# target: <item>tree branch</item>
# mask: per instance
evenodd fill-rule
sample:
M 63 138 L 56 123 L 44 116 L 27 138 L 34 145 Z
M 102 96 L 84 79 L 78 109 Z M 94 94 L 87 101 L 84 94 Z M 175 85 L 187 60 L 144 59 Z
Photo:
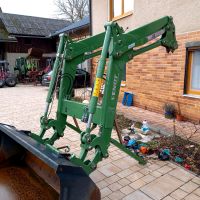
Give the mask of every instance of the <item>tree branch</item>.
M 59 11 L 59 15 L 64 16 L 68 21 L 73 22 L 80 20 L 85 16 L 89 14 L 89 0 L 56 0 L 55 4 L 57 7 Z

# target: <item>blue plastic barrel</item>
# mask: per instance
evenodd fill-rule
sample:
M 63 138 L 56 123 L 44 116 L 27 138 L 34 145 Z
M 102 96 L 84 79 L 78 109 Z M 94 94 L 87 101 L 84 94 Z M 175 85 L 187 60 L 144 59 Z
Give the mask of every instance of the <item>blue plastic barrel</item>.
M 128 106 L 132 106 L 133 104 L 133 100 L 134 94 L 130 92 L 124 92 L 124 96 L 122 102 L 123 105 Z

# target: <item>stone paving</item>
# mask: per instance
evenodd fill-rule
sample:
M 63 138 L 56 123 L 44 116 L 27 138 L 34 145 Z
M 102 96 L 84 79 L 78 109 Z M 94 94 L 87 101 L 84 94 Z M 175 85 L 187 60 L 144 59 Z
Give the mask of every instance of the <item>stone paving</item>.
M 111 145 L 109 148 L 110 157 L 99 163 L 97 170 L 90 175 L 94 182 L 97 184 L 101 191 L 102 200 L 116 200 L 120 199 L 127 200 L 172 200 L 176 199 L 195 200 L 200 200 L 200 178 L 180 167 L 170 162 L 164 162 L 156 160 L 151 160 L 144 166 L 140 165 L 135 161 L 115 147 Z M 39 132 L 39 119 L 44 109 L 46 96 L 47 92 L 47 88 L 38 86 L 28 86 L 18 85 L 14 88 L 0 88 L 0 122 L 14 125 L 19 129 L 27 129 L 35 132 Z M 78 134 L 66 128 L 65 136 L 56 143 L 57 146 L 65 144 L 70 144 L 72 151 L 76 153 L 78 152 L 80 143 Z M 52 116 L 55 116 L 56 103 L 56 99 L 54 105 L 52 108 Z M 80 127 L 84 128 L 85 124 L 80 123 Z M 69 117 L 69 121 L 73 120 Z M 115 133 L 113 130 L 113 134 L 115 137 Z

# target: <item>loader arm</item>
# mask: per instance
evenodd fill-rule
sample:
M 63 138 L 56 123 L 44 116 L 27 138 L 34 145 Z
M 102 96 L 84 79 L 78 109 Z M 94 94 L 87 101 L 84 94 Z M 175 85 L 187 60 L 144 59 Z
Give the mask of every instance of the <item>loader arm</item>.
M 41 118 L 41 130 L 39 136 L 36 134 L 31 134 L 32 138 L 43 144 L 52 151 L 59 153 L 61 149 L 58 149 L 53 146 L 56 140 L 63 136 L 66 126 L 74 130 L 80 134 L 81 146 L 80 156 L 77 156 L 70 152 L 66 157 L 74 164 L 80 166 L 89 174 L 97 167 L 98 162 L 104 158 L 108 157 L 108 149 L 111 143 L 144 165 L 145 161 L 143 159 L 126 148 L 116 140 L 111 137 L 120 87 L 123 73 L 123 66 L 135 56 L 160 46 L 165 47 L 167 52 L 172 52 L 178 47 L 175 35 L 175 29 L 172 17 L 167 16 L 141 27 L 126 33 L 114 22 L 108 22 L 105 26 L 106 31 L 95 36 L 79 41 L 72 41 L 68 36 L 60 35 L 60 42 L 56 59 L 53 71 L 53 77 L 51 81 L 46 102 L 46 106 L 44 114 Z M 88 59 L 100 55 L 92 96 L 88 105 L 78 102 L 73 101 L 71 98 L 72 89 L 77 65 Z M 52 101 L 58 78 L 61 70 L 61 78 L 56 119 L 49 119 L 49 108 Z M 86 123 L 86 128 L 83 130 L 67 121 L 67 116 L 71 116 L 74 118 L 80 119 Z M 104 94 L 101 105 L 97 104 L 102 84 L 105 71 L 106 61 L 107 67 Z M 45 138 L 45 132 L 52 127 L 55 133 L 49 138 Z M 88 154 L 91 150 L 95 150 L 92 159 L 88 159 Z M 97 126 L 99 127 L 98 135 L 92 133 L 93 129 Z

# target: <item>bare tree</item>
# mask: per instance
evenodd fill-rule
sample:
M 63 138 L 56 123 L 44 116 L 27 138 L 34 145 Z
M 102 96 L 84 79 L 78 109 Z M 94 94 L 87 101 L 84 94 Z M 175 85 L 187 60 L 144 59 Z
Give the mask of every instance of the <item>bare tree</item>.
M 78 20 L 80 20 L 85 16 L 89 14 L 89 0 L 56 0 L 55 3 L 58 8 L 59 12 L 59 15 L 64 16 L 66 20 L 71 21 L 69 22 L 74 22 Z

